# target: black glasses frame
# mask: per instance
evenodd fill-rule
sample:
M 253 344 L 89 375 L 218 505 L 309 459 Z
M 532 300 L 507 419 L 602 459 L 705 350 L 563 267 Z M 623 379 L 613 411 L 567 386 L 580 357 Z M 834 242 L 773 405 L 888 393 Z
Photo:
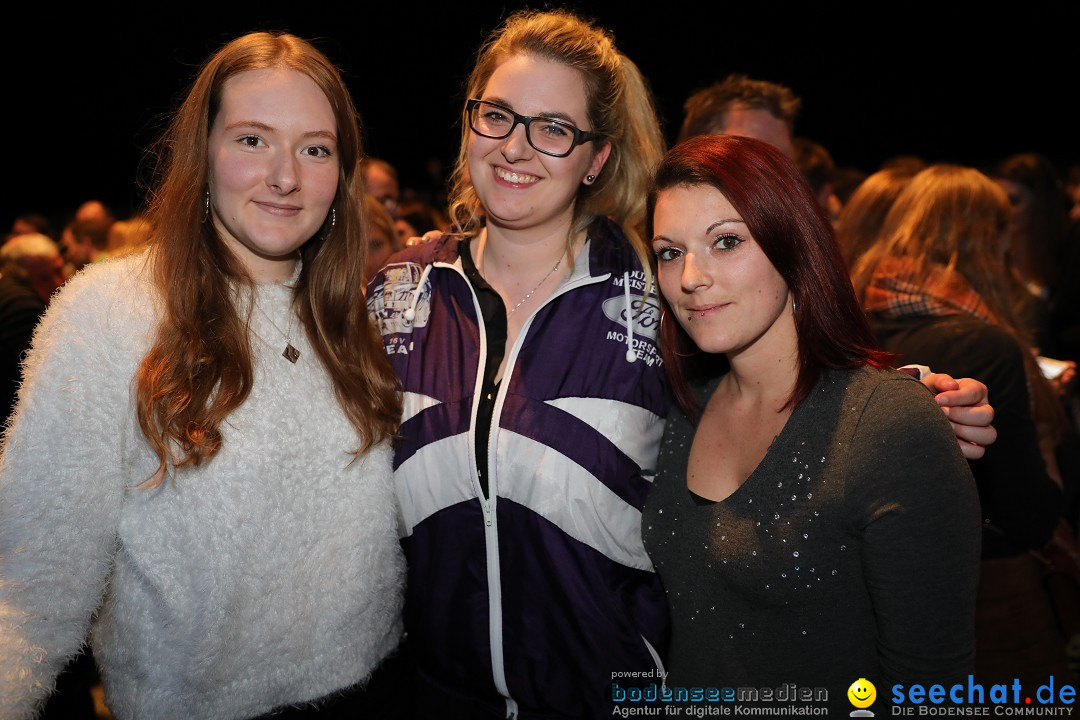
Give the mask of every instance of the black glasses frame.
M 525 126 L 527 140 L 530 146 L 538 152 L 553 157 L 568 157 L 578 145 L 604 137 L 601 133 L 581 130 L 572 124 L 559 119 L 545 116 L 527 116 L 521 115 L 501 104 L 477 99 L 469 99 L 466 104 L 465 113 L 470 129 L 480 136 L 495 139 L 502 139 L 511 135 L 516 127 L 520 124 Z M 563 153 L 556 153 L 536 147 L 531 138 L 531 122 L 540 120 L 546 123 L 554 123 L 564 128 L 572 134 L 573 140 L 569 149 Z M 493 135 L 478 130 L 473 122 L 473 109 L 481 103 L 497 108 L 505 112 L 513 117 L 513 122 L 505 134 Z

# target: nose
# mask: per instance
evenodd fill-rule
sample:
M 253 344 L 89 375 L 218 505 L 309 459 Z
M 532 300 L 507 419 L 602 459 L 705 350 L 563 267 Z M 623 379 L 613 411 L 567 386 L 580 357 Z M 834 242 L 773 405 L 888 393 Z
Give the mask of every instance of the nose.
M 503 141 L 501 148 L 502 153 L 507 160 L 512 162 L 530 157 L 532 152 L 532 148 L 528 142 L 527 131 L 524 123 L 519 123 Z
M 695 253 L 687 252 L 683 258 L 681 278 L 681 285 L 684 291 L 691 292 L 711 284 L 711 278 L 703 264 L 701 258 Z
M 270 169 L 267 179 L 267 184 L 282 195 L 288 195 L 300 189 L 299 167 L 296 158 L 290 153 L 283 153 L 275 159 Z

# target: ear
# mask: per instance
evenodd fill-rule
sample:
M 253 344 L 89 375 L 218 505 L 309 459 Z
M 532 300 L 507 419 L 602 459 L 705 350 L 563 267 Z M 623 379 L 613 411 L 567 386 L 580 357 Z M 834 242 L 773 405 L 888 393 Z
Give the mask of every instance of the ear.
M 590 181 L 586 178 L 583 183 L 591 185 L 599 175 L 607 160 L 611 151 L 611 146 L 610 142 L 605 142 L 593 155 L 587 174 L 587 176 L 592 176 L 594 180 Z

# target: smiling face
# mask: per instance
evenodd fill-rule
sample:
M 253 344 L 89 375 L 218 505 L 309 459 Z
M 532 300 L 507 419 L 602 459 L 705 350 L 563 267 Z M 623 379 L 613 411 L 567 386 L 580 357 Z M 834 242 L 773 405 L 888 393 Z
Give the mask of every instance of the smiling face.
M 571 225 L 577 194 L 587 175 L 598 175 L 610 151 L 610 144 L 591 141 L 577 146 L 567 157 L 555 158 L 536 151 L 527 141 L 525 127 L 519 124 L 507 138 L 493 139 L 470 133 L 468 141 L 468 164 L 471 182 L 484 208 L 489 227 L 517 230 L 555 231 Z M 565 65 L 527 55 L 513 55 L 500 63 L 488 80 L 480 99 L 497 103 L 525 116 L 546 116 L 561 119 L 585 131 L 592 129 L 588 121 L 584 81 L 578 71 Z
M 291 274 L 298 249 L 321 229 L 337 191 L 339 174 L 336 121 L 329 101 L 313 80 L 301 72 L 279 67 L 241 72 L 224 83 L 220 107 L 209 134 L 210 192 L 213 223 L 220 236 L 257 281 L 286 279 Z
M 848 690 L 848 697 L 851 704 L 857 708 L 866 708 L 873 704 L 876 697 L 876 688 L 872 683 L 864 678 L 860 678 L 851 685 Z
M 658 263 L 658 284 L 677 320 L 702 351 L 733 356 L 755 347 L 766 347 L 771 352 L 793 352 L 796 343 L 790 296 L 787 285 L 752 236 L 741 216 L 719 190 L 707 185 L 674 186 L 658 193 L 653 218 L 654 236 L 652 244 Z

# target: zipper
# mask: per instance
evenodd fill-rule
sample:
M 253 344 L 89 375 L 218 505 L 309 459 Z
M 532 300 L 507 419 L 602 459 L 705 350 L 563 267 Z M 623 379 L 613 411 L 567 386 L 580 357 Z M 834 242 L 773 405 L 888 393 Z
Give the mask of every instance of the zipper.
M 505 675 L 502 642 L 501 574 L 499 562 L 498 528 L 495 511 L 496 485 L 491 463 L 493 430 L 496 424 L 506 383 L 500 383 L 492 416 L 492 424 L 489 430 L 487 447 L 489 456 L 487 495 L 479 483 L 475 450 L 476 419 L 483 389 L 483 383 L 487 361 L 487 338 L 483 315 L 475 292 L 465 273 L 457 264 L 435 263 L 436 266 L 453 270 L 461 276 L 470 292 L 479 326 L 480 344 L 479 363 L 475 380 L 468 441 L 468 450 L 472 476 L 471 480 L 475 497 L 479 500 L 485 524 L 485 547 L 488 587 L 490 654 L 492 661 L 493 682 L 497 690 L 506 699 L 508 718 L 512 707 L 515 718 L 518 706 L 509 696 Z
M 651 656 L 660 678 L 662 678 L 662 687 L 666 689 L 666 682 L 667 674 L 662 661 L 658 653 L 649 641 L 644 636 L 639 634 L 646 648 Z
M 483 381 L 487 360 L 487 340 L 483 317 L 475 291 L 464 272 L 457 264 L 433 263 L 434 266 L 452 269 L 462 277 L 470 291 L 480 330 L 480 360 L 474 388 L 474 399 L 471 414 L 468 447 L 474 491 L 481 504 L 485 525 L 485 541 L 488 584 L 490 652 L 492 663 L 493 682 L 497 690 L 505 699 L 507 719 L 517 719 L 519 711 L 517 703 L 510 695 L 506 681 L 502 631 L 501 570 L 499 559 L 498 528 L 495 511 L 495 502 L 498 487 L 493 439 L 504 405 L 506 390 L 516 364 L 516 358 L 536 314 L 558 297 L 579 287 L 603 282 L 611 277 L 611 273 L 595 276 L 585 276 L 563 285 L 529 316 L 524 324 L 512 349 L 506 356 L 506 369 L 497 391 L 487 443 L 488 461 L 488 491 L 486 497 L 477 478 L 477 469 L 475 451 L 475 422 L 483 388 Z M 655 659 L 660 660 L 650 646 Z

